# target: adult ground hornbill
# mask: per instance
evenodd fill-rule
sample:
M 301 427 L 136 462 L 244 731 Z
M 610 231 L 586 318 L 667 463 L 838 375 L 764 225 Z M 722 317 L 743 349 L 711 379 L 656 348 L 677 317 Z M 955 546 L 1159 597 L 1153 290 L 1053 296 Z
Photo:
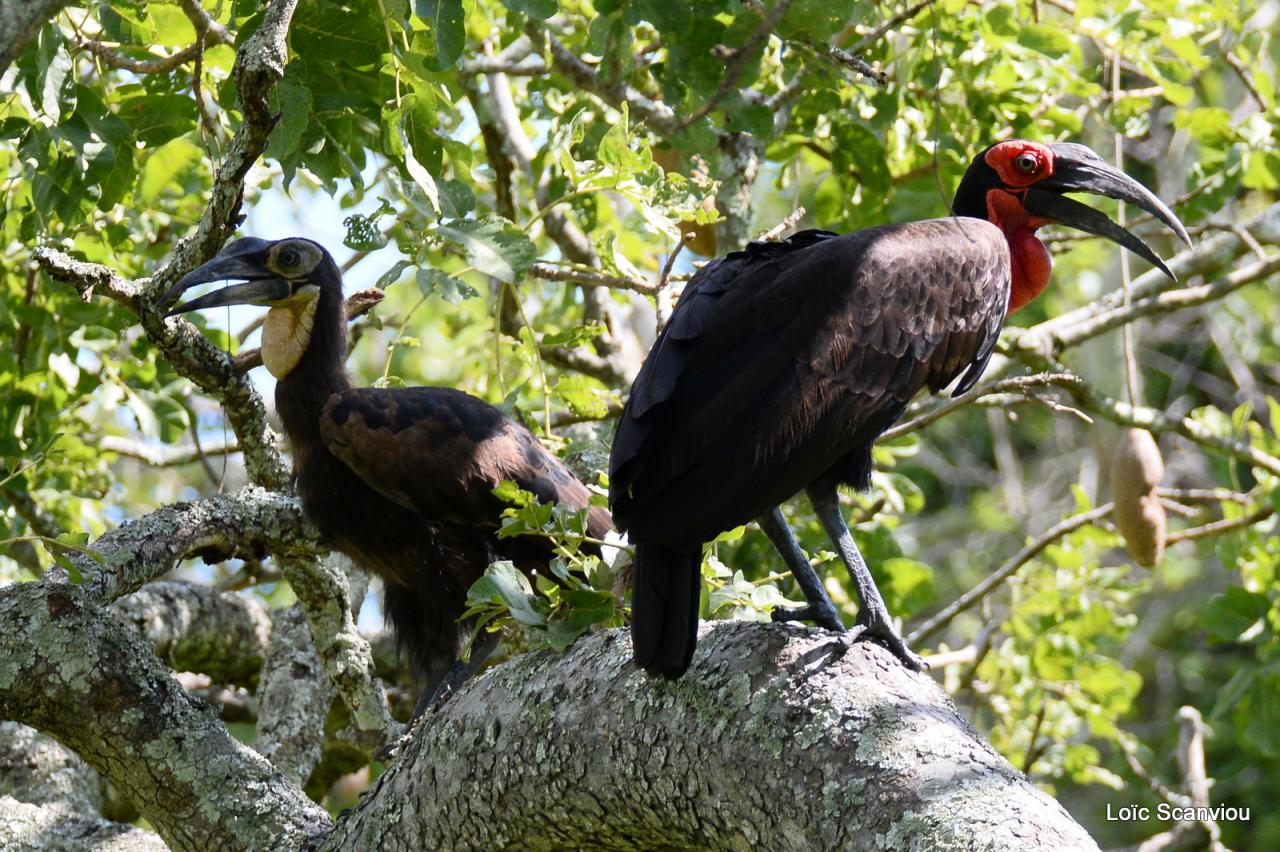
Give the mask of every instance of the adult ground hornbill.
M 458 623 L 467 591 L 494 559 L 508 559 L 524 571 L 545 570 L 553 551 L 543 538 L 496 536 L 504 504 L 491 492 L 503 480 L 511 480 L 541 500 L 579 508 L 588 506 L 590 492 L 525 428 L 485 402 L 456 389 L 436 387 L 396 389 L 353 388 L 343 364 L 348 350 L 341 273 L 326 249 L 307 239 L 264 240 L 245 237 L 229 244 L 218 256 L 181 279 L 161 300 L 164 305 L 194 285 L 221 280 L 243 281 L 174 307 L 167 315 L 227 304 L 269 305 L 262 332 L 262 360 L 276 380 L 276 406 L 293 451 L 293 464 L 303 508 L 329 544 L 384 580 L 384 609 L 414 670 L 426 683 L 415 716 L 438 689 L 463 681 L 490 650 L 491 642 L 476 641 L 468 666 L 456 661 L 471 628 Z M 607 511 L 593 506 L 588 515 L 588 535 L 602 539 L 612 525 Z
M 860 604 L 856 627 L 886 644 L 907 667 L 924 667 L 899 636 L 841 514 L 836 489 L 842 483 L 864 490 L 869 486 L 872 444 L 924 385 L 937 392 L 963 374 L 952 395 L 969 390 L 985 370 L 1007 312 L 1023 307 L 1043 290 L 1050 276 L 1050 256 L 1035 234 L 1041 225 L 1064 224 L 1113 240 L 1172 275 L 1145 242 L 1063 192 L 1091 192 L 1134 203 L 1153 214 L 1189 242 L 1179 219 L 1153 194 L 1082 145 L 1007 141 L 988 148 L 968 167 L 954 199 L 952 217 L 872 228 L 847 234 L 805 230 L 780 243 L 756 243 L 707 265 L 693 277 L 635 381 L 615 435 L 610 466 L 611 506 L 616 523 L 636 546 L 632 631 L 636 663 L 652 674 L 676 678 L 688 668 L 697 638 L 701 544 L 722 532 L 757 518 L 809 600 L 804 610 L 779 616 L 810 619 L 829 629 L 842 629 L 838 614 L 779 512 L 779 503 L 806 489 L 820 521 L 850 571 Z

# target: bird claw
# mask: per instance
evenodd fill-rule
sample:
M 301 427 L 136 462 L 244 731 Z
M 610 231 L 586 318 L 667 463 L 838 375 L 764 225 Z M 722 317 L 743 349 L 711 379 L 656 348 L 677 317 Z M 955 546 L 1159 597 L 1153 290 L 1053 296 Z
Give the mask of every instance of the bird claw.
M 858 623 L 851 630 L 857 640 L 872 640 L 887 648 L 907 669 L 917 672 L 926 672 L 929 668 L 928 663 L 908 647 L 904 639 L 898 634 L 887 620 L 879 620 L 868 623 Z
M 827 607 L 818 608 L 810 604 L 799 608 L 791 609 L 776 609 L 772 611 L 771 618 L 773 622 L 811 622 L 822 628 L 837 632 L 844 632 L 845 628 L 835 611 Z
M 389 763 L 393 761 L 410 742 L 412 738 L 411 733 L 414 725 L 410 724 L 405 727 L 405 732 L 393 739 L 375 754 L 375 759 L 385 763 Z

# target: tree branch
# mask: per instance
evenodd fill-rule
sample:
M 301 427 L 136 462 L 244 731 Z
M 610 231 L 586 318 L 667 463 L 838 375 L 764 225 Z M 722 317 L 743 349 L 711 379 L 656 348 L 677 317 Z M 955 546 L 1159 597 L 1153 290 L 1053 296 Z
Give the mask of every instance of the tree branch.
M 49 247 L 38 247 L 34 253 L 35 260 L 54 279 L 70 283 L 86 302 L 96 293 L 104 295 L 138 315 L 149 337 L 179 372 L 193 381 L 206 393 L 221 404 L 245 458 L 246 470 L 253 481 L 264 486 L 280 489 L 287 487 L 290 477 L 272 440 L 261 398 L 248 378 L 236 372 L 228 355 L 213 345 L 188 322 L 181 320 L 164 320 L 144 296 L 146 279 L 127 281 L 105 266 L 84 262 Z
M 50 20 L 69 4 L 69 0 L 0 0 L 0 75 L 6 70 L 45 23 Z
M 560 42 L 555 36 L 542 30 L 532 18 L 526 25 L 526 31 L 536 44 L 544 41 L 548 46 L 554 68 L 579 87 L 600 97 L 608 103 L 616 106 L 625 102 L 629 107 L 631 113 L 640 117 L 653 130 L 663 135 L 671 135 L 679 129 L 674 111 L 664 103 L 649 98 L 622 82 L 606 85 L 600 80 L 594 70 Z
M 1091 839 L 1063 810 L 977 737 L 931 678 L 907 671 L 879 646 L 800 627 L 741 622 L 705 624 L 692 669 L 676 684 L 649 678 L 635 670 L 624 630 L 590 634 L 559 658 L 546 651 L 527 654 L 484 674 L 420 721 L 409 744 L 378 785 L 323 841 L 322 848 L 503 848 L 518 840 L 527 849 L 669 847 L 803 849 L 861 848 L 869 837 L 889 837 L 906 848 L 967 847 L 976 836 L 995 849 L 1096 849 Z
M 955 616 L 976 604 L 988 595 L 1019 569 L 1056 540 L 1086 525 L 1102 520 L 1112 513 L 1115 505 L 1109 503 L 1091 510 L 1075 515 L 1058 523 L 1029 543 L 972 589 L 931 617 L 907 635 L 906 640 L 911 644 L 927 637 L 950 622 Z
M 43 581 L 0 588 L 0 716 L 33 726 L 73 749 L 134 803 L 172 849 L 208 849 L 211 842 L 233 848 L 285 848 L 295 846 L 329 828 L 328 815 L 280 775 L 265 760 L 229 735 L 225 727 L 183 690 L 140 638 L 92 602 L 85 589 Z
M 1090 324 L 1101 315 L 1109 314 L 1123 307 L 1124 293 L 1117 289 L 1092 303 L 1056 316 L 1027 329 L 1010 329 L 1008 336 L 1009 345 L 1015 350 L 1036 352 L 1046 358 L 1053 358 L 1062 346 L 1059 340 L 1071 340 L 1073 346 L 1085 339 L 1074 329 Z M 1227 273 L 1224 281 L 1237 271 L 1231 270 L 1235 260 L 1250 249 L 1248 242 L 1232 231 L 1225 231 L 1201 242 L 1194 249 L 1181 252 L 1169 260 L 1167 265 L 1181 280 L 1188 280 L 1197 275 L 1208 276 Z M 1241 226 L 1241 230 L 1263 245 L 1280 245 L 1280 202 L 1270 206 Z M 1132 302 L 1142 302 L 1178 287 L 1177 282 L 1170 279 L 1157 269 L 1152 269 L 1134 279 L 1131 289 Z
M 300 786 L 307 780 L 320 758 L 325 738 L 325 720 L 336 692 L 318 657 L 299 605 L 277 612 L 262 669 L 258 697 L 259 710 L 254 741 L 255 750 L 291 781 Z
M 113 603 L 110 609 L 114 614 L 133 627 L 163 661 L 176 671 L 202 672 L 219 682 L 247 686 L 257 680 L 272 629 L 272 617 L 263 605 L 249 598 L 232 593 L 222 593 L 202 584 L 168 581 L 151 583 L 144 588 Z
M 792 0 L 777 0 L 758 26 L 739 48 L 733 51 L 726 61 L 724 76 L 715 92 L 694 112 L 677 123 L 676 127 L 677 131 L 688 127 L 708 115 L 734 88 L 744 72 L 753 55 L 767 38 L 789 9 Z
M 72 557 L 86 577 L 92 578 L 85 591 L 98 602 L 109 603 L 135 591 L 174 568 L 182 559 L 199 555 L 210 563 L 237 556 L 259 556 L 269 552 L 279 556 L 304 556 L 325 552 L 313 527 L 307 521 L 296 498 L 250 486 L 233 493 L 188 503 L 178 503 L 156 510 L 135 521 L 125 523 L 88 545 L 103 561 L 84 555 Z
M 334 553 L 322 558 L 292 556 L 277 560 L 299 600 L 300 607 L 309 627 L 315 650 L 335 688 L 348 709 L 353 725 L 343 734 L 370 758 L 400 735 L 402 726 L 392 718 L 385 692 L 377 677 L 371 647 L 357 629 L 355 620 L 368 588 L 368 575 L 341 554 Z

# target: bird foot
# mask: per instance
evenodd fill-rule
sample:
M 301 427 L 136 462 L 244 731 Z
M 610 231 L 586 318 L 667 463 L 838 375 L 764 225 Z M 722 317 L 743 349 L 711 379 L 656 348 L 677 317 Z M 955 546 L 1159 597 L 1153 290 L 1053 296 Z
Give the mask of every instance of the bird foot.
M 772 622 L 811 622 L 825 629 L 838 632 L 844 632 L 845 628 L 834 608 L 828 606 L 818 607 L 811 604 L 799 608 L 775 609 L 771 614 Z
M 913 652 L 887 619 L 858 623 L 850 631 L 856 635 L 857 640 L 873 640 L 885 647 L 909 670 L 919 672 L 928 671 L 929 665 L 923 658 Z
M 376 753 L 375 759 L 385 763 L 391 763 L 411 741 L 412 737 L 411 733 L 414 727 L 411 723 L 405 726 L 405 732 L 396 737 Z

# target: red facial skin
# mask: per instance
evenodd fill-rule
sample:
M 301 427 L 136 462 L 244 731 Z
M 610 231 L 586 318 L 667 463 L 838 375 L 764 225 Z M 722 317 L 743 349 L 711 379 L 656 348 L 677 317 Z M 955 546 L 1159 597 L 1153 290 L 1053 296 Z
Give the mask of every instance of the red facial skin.
M 988 218 L 1004 232 L 1009 245 L 1012 263 L 1012 284 L 1008 312 L 1016 311 L 1037 297 L 1047 287 L 1052 267 L 1050 256 L 1046 248 L 1035 235 L 1036 230 L 1053 221 L 1028 214 L 1023 203 L 1024 189 L 1053 174 L 1054 159 L 1052 153 L 1046 146 L 1024 141 L 1008 141 L 996 145 L 986 153 L 985 159 L 1008 189 L 993 189 L 987 192 Z M 1031 168 L 1026 168 L 1027 160 L 1019 167 L 1018 159 L 1029 154 L 1035 161 Z

